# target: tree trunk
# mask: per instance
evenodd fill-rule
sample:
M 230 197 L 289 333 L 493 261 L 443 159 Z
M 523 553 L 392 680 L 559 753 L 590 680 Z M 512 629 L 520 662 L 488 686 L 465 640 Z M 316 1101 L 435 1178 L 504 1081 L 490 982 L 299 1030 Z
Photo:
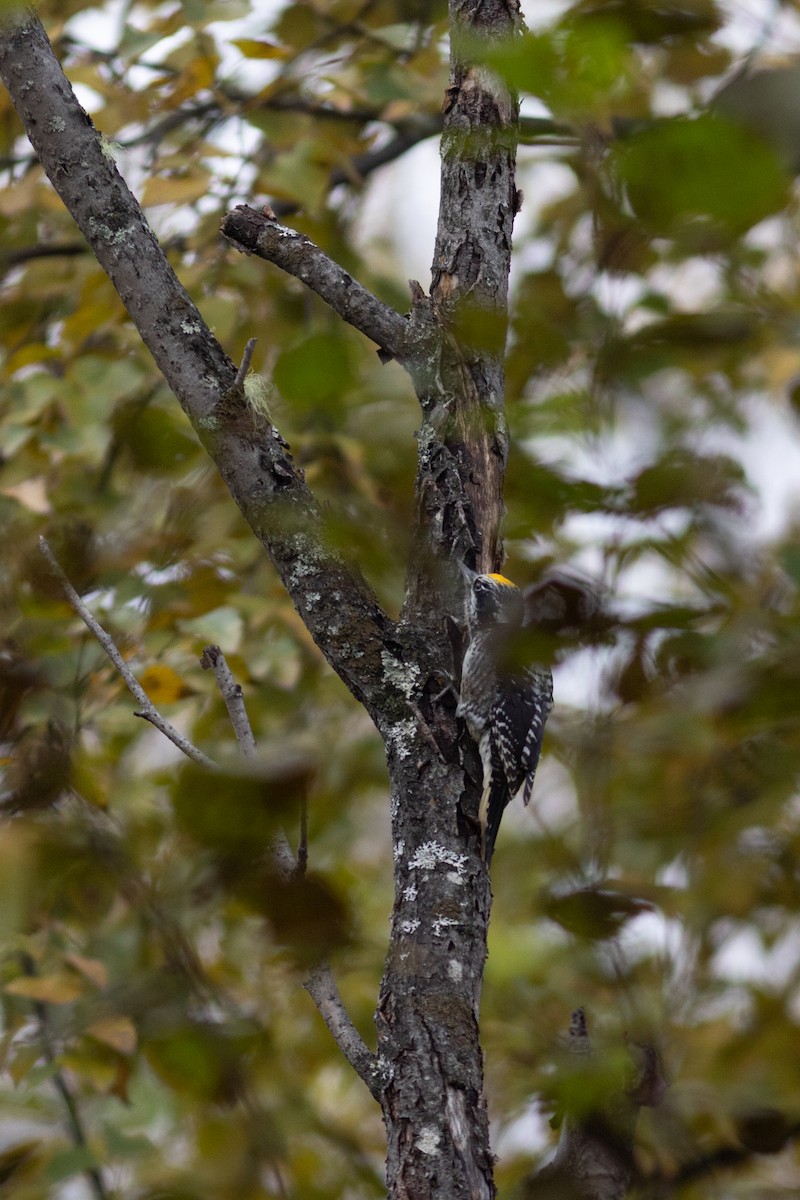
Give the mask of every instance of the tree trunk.
M 513 222 L 516 208 L 515 168 L 517 104 L 502 82 L 467 56 L 467 47 L 513 36 L 520 26 L 516 4 L 451 0 L 451 69 L 442 142 L 441 198 L 430 297 L 414 288 L 415 354 L 407 361 L 423 410 L 417 490 L 418 527 L 404 613 L 408 628 L 425 634 L 426 655 L 410 663 L 408 678 L 419 713 L 424 713 L 435 749 L 411 727 L 407 743 L 387 744 L 391 782 L 395 896 L 391 938 L 377 1013 L 379 1063 L 384 1074 L 383 1108 L 388 1137 L 387 1172 L 389 1196 L 411 1200 L 481 1200 L 495 1195 L 479 1036 L 479 1011 L 491 900 L 488 872 L 480 857 L 476 825 L 478 789 L 459 761 L 471 761 L 471 746 L 458 746 L 453 710 L 427 701 L 431 679 L 451 657 L 443 619 L 454 603 L 454 560 L 491 572 L 501 564 L 500 530 L 507 442 L 503 411 L 507 294 Z
M 452 53 L 442 144 L 442 195 L 430 297 L 414 284 L 411 318 L 404 318 L 371 296 L 307 240 L 277 225 L 272 214 L 242 208 L 228 215 L 222 232 L 242 249 L 269 259 L 304 280 L 339 313 L 406 366 L 414 382 L 423 412 L 417 482 L 418 515 L 404 611 L 398 623 L 387 618 L 358 573 L 325 545 L 317 504 L 276 428 L 246 405 L 238 374 L 172 271 L 132 196 L 69 87 L 39 21 L 29 12 L 10 18 L 0 30 L 0 73 L 46 172 L 88 241 L 255 533 L 263 543 L 310 631 L 335 670 L 369 712 L 385 741 L 390 777 L 395 896 L 390 943 L 377 1011 L 378 1053 L 369 1085 L 382 1104 L 388 1137 L 387 1176 L 389 1196 L 414 1200 L 476 1200 L 494 1195 L 478 1023 L 491 893 L 477 833 L 478 776 L 474 746 L 460 741 L 449 683 L 459 671 L 446 620 L 461 610 L 458 562 L 491 571 L 501 564 L 500 530 L 507 441 L 503 416 L 503 355 L 515 190 L 516 102 L 503 83 L 469 57 L 470 46 L 515 35 L 520 21 L 516 4 L 451 0 Z

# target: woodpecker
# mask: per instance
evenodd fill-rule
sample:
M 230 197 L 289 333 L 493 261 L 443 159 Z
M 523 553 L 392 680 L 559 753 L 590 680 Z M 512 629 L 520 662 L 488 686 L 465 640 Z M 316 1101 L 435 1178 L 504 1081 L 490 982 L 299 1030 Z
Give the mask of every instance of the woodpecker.
M 552 705 L 552 676 L 549 668 L 534 666 L 514 673 L 505 662 L 510 637 L 523 626 L 524 602 L 521 591 L 501 574 L 477 574 L 464 566 L 463 571 L 469 585 L 466 607 L 469 642 L 464 657 L 457 715 L 462 718 L 478 748 L 483 768 L 483 788 L 479 810 L 482 856 L 490 864 L 502 815 L 507 804 L 522 790 L 523 804 L 528 804 L 541 751 L 545 724 Z

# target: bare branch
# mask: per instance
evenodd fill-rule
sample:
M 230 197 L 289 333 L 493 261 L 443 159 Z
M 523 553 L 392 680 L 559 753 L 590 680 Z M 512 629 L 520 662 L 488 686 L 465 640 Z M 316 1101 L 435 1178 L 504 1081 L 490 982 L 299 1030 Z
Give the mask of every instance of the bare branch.
M 569 1194 L 579 1194 L 587 1200 L 623 1200 L 635 1175 L 634 1138 L 639 1109 L 643 1106 L 655 1106 L 660 1102 L 666 1086 L 658 1054 L 654 1046 L 629 1044 L 638 1071 L 635 1080 L 620 1079 L 620 1084 L 590 1108 L 584 1107 L 564 1115 L 560 1139 L 554 1159 L 529 1181 L 525 1195 L 536 1195 L 538 1186 L 562 1188 Z M 584 1009 L 578 1008 L 571 1015 L 568 1045 L 571 1054 L 589 1059 L 593 1054 Z
M 253 757 L 256 753 L 256 744 L 244 703 L 241 685 L 236 683 L 225 658 L 219 646 L 210 645 L 205 648 L 199 662 L 204 670 L 213 669 L 219 689 L 231 721 L 240 751 L 244 757 Z M 254 338 L 247 345 L 255 344 Z
M 135 714 L 153 725 L 184 754 L 199 765 L 211 770 L 217 770 L 216 764 L 184 736 L 181 732 L 159 713 L 128 666 L 111 637 L 98 622 L 69 581 L 44 537 L 39 537 L 39 548 L 57 579 L 68 601 L 107 654 L 118 671 L 140 707 Z
M 328 180 L 329 191 L 344 184 L 359 185 L 374 171 L 396 160 L 417 144 L 441 132 L 441 116 L 431 116 L 414 123 L 414 125 L 397 131 L 396 135 L 383 145 L 367 150 L 355 156 L 344 166 L 334 168 L 330 173 Z M 271 207 L 277 217 L 287 216 L 297 211 L 303 206 L 299 203 L 287 200 L 276 200 Z
M 249 371 L 257 339 L 253 337 L 248 340 L 245 346 L 241 363 L 237 371 L 235 379 L 235 386 L 242 387 Z
M 49 1015 L 47 1005 L 41 1001 L 31 1001 L 39 1028 L 39 1035 L 44 1057 L 51 1071 L 52 1082 L 63 1104 L 71 1138 L 75 1146 L 83 1149 L 88 1147 L 88 1142 L 77 1100 L 73 1093 L 61 1068 L 57 1065 L 58 1059 L 50 1028 Z M 97 1200 L 108 1200 L 109 1195 L 99 1167 L 87 1167 L 83 1172 Z M 31 978 L 36 977 L 37 973 L 33 958 L 27 952 L 20 955 L 23 973 Z
M 74 257 L 88 253 L 88 248 L 84 240 L 74 242 L 45 243 L 4 250 L 0 255 L 0 269 L 9 269 L 20 264 L 37 259 L 53 257 Z
M 377 1098 L 377 1087 L 374 1057 L 361 1039 L 343 1005 L 331 969 L 327 963 L 321 963 L 304 985 L 314 1001 L 344 1055 Z M 207 646 L 200 660 L 204 669 L 213 669 L 235 731 L 239 747 L 244 757 L 252 757 L 256 750 L 255 741 L 243 703 L 241 686 L 236 683 L 219 646 Z M 307 805 L 304 798 L 301 810 L 301 833 L 297 856 L 293 854 L 285 834 L 281 831 L 273 838 L 272 851 L 279 876 L 287 883 L 305 873 L 308 853 L 307 838 L 308 834 Z
M 238 206 L 223 219 L 222 234 L 238 249 L 246 253 L 255 254 L 302 281 L 347 322 L 362 332 L 390 355 L 401 358 L 406 347 L 408 326 L 406 319 L 371 293 L 304 235 L 280 224 L 269 213 L 246 206 Z
M 380 1102 L 382 1087 L 376 1058 L 366 1045 L 351 1020 L 342 1001 L 329 964 L 324 962 L 313 971 L 304 986 L 313 1000 L 340 1050 L 376 1100 Z
M 54 54 L 41 23 L 30 9 L 4 14 L 0 27 L 0 73 L 44 170 L 116 288 L 161 371 L 195 423 L 212 412 L 222 390 L 231 385 L 235 373 L 232 363 L 213 337 L 161 250 L 140 208 L 124 182 L 87 114 L 81 107 Z M 84 185 L 87 177 L 94 179 L 91 190 Z
M 300 835 L 298 844 L 296 872 L 295 873 L 297 877 L 301 877 L 305 875 L 308 861 L 308 804 L 307 797 L 303 795 L 300 801 Z
M 211 645 L 206 647 L 199 661 L 204 669 L 213 669 L 234 730 L 238 746 L 244 758 L 253 758 L 258 751 L 244 703 L 241 686 L 236 681 L 219 646 Z M 279 876 L 285 883 L 304 875 L 307 863 L 307 836 L 308 832 L 307 801 L 303 796 L 300 812 L 300 839 L 296 856 L 292 850 L 288 838 L 283 830 L 276 832 L 271 846 L 274 862 Z M 247 346 L 255 345 L 255 338 Z
M 705 1177 L 713 1178 L 717 1187 L 717 1178 L 720 1172 L 737 1168 L 752 1162 L 762 1162 L 765 1154 L 776 1154 L 790 1142 L 797 1142 L 800 1137 L 800 1121 L 789 1122 L 778 1109 L 766 1111 L 767 1130 L 776 1140 L 766 1146 L 760 1144 L 758 1148 L 751 1146 L 726 1144 L 715 1147 L 681 1164 L 676 1173 L 669 1175 L 663 1171 L 655 1171 L 643 1176 L 643 1183 L 655 1189 L 653 1194 L 660 1196 L 680 1195 L 686 1186 Z
M 111 280 L 170 388 L 174 391 L 240 509 L 267 551 L 308 629 L 334 669 L 377 721 L 383 687 L 381 652 L 385 639 L 395 636 L 395 629 L 362 577 L 324 542 L 320 508 L 280 435 L 267 418 L 247 405 L 236 385 L 236 369 L 174 273 L 145 218 L 64 75 L 38 18 L 28 9 L 0 19 L 0 75 L 47 174 Z M 404 318 L 380 305 L 388 341 L 397 342 Z

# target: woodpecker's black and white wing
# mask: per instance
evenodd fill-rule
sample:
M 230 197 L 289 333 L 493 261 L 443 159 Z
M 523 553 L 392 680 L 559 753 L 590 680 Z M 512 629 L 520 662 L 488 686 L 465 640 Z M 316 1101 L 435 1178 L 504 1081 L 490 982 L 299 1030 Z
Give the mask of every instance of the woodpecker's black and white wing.
M 553 704 L 553 683 L 551 670 L 542 668 L 532 668 L 528 671 L 530 720 L 521 755 L 521 768 L 524 780 L 522 793 L 523 805 L 529 804 L 542 747 L 545 725 Z
M 524 600 L 521 592 L 510 580 L 499 574 L 480 575 L 464 567 L 463 572 L 470 585 L 465 608 L 470 639 L 464 658 L 457 715 L 465 721 L 470 734 L 478 746 L 483 768 L 483 787 L 479 810 L 483 857 L 490 863 L 504 808 L 522 788 L 524 803 L 528 803 L 542 746 L 545 725 L 552 703 L 552 676 L 548 668 L 532 667 L 519 673 L 507 671 L 505 660 L 512 635 L 523 626 Z
M 552 675 L 548 669 L 532 668 L 523 674 L 504 680 L 494 703 L 485 736 L 486 744 L 481 754 L 486 768 L 488 758 L 491 767 L 484 777 L 484 790 L 479 813 L 485 861 L 490 862 L 504 808 L 522 790 L 524 804 L 529 802 L 542 746 L 545 724 L 552 706 Z

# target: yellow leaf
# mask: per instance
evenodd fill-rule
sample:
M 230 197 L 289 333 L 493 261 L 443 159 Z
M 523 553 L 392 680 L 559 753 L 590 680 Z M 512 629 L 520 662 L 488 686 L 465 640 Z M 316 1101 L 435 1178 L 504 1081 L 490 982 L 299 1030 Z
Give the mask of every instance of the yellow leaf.
M 46 483 L 43 477 L 35 477 L 2 489 L 2 494 L 14 499 L 31 511 L 40 514 L 50 513 L 50 506 L 47 494 Z
M 253 59 L 284 59 L 288 56 L 285 49 L 267 41 L 250 38 L 242 38 L 240 39 L 233 39 L 232 44 L 237 47 L 245 57 Z
M 64 957 L 68 964 L 98 987 L 102 988 L 107 985 L 108 979 L 106 967 L 102 962 L 73 953 L 67 953 Z
M 400 121 L 409 117 L 416 111 L 416 105 L 410 100 L 400 99 L 396 99 L 389 102 L 385 107 L 381 114 L 381 119 L 387 122 Z
M 206 194 L 209 188 L 209 176 L 207 172 L 199 170 L 193 170 L 179 176 L 150 178 L 145 184 L 141 202 L 145 206 L 155 206 L 169 203 L 188 204 Z
M 172 108 L 192 97 L 199 91 L 213 88 L 215 80 L 215 73 L 218 63 L 217 56 L 205 54 L 199 57 L 193 55 L 188 62 L 170 91 L 168 106 Z M 172 57 L 176 59 L 181 58 L 181 51 L 189 47 L 180 47 Z
M 131 1055 L 135 1052 L 137 1039 L 135 1027 L 129 1018 L 122 1016 L 113 1016 L 106 1018 L 102 1018 L 94 1022 L 88 1027 L 87 1031 L 93 1038 L 123 1055 Z
M 157 664 L 146 668 L 139 677 L 139 681 L 154 704 L 172 703 L 193 693 L 193 690 L 171 667 Z
M 39 1045 L 29 1045 L 21 1044 L 16 1047 L 5 1068 L 15 1086 L 19 1085 L 35 1067 L 41 1056 L 41 1050 Z
M 42 362 L 58 360 L 61 351 L 55 347 L 49 347 L 42 342 L 32 341 L 17 349 L 8 359 L 6 365 L 6 372 L 10 376 L 20 369 L 33 364 L 38 364 Z
M 19 186 L 15 183 L 14 187 L 2 189 L 0 193 L 0 214 L 6 217 L 13 217 L 29 211 L 35 211 L 40 198 L 39 194 L 42 180 L 37 169 L 29 172 L 19 180 Z
M 81 982 L 72 974 L 63 972 L 47 976 L 22 976 L 5 985 L 4 991 L 8 994 L 24 997 L 35 1001 L 54 1004 L 64 1004 L 73 1002 L 84 992 Z
M 0 1154 L 0 1188 L 6 1183 L 10 1177 L 20 1171 L 20 1175 L 15 1181 L 31 1172 L 20 1168 L 32 1167 L 35 1153 L 41 1144 L 39 1140 L 31 1140 L 19 1142 L 3 1150 Z
M 109 795 L 109 779 L 106 772 L 100 768 L 96 762 L 91 760 L 83 753 L 79 753 L 73 761 L 72 783 L 76 792 L 81 795 L 82 799 L 92 806 L 103 811 L 107 810 Z

